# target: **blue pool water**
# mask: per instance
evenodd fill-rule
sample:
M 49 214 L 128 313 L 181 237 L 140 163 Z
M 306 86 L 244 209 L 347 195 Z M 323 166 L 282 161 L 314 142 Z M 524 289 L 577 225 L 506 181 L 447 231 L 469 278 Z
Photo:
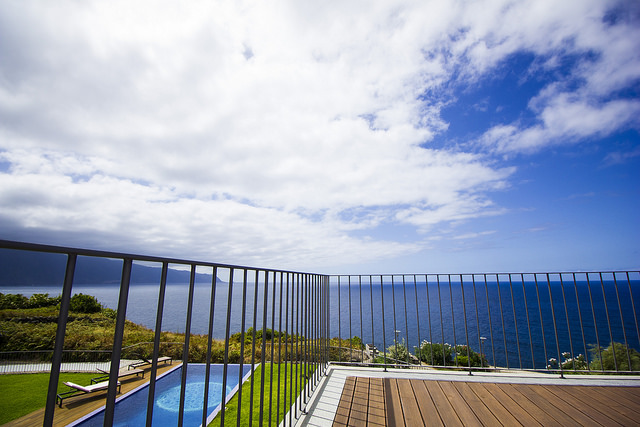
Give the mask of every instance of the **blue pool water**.
M 178 425 L 179 404 L 181 385 L 182 366 L 161 377 L 156 383 L 155 400 L 153 412 L 153 426 L 159 426 Z M 202 419 L 202 408 L 204 395 L 205 377 L 205 364 L 188 364 L 183 426 L 200 426 Z M 148 386 L 144 387 L 116 402 L 114 421 L 114 426 L 122 427 L 129 426 L 144 426 L 146 422 L 146 410 L 148 398 Z M 223 370 L 223 364 L 212 364 L 209 383 L 209 393 L 207 409 L 208 417 L 215 411 L 221 402 Z M 228 365 L 226 393 L 228 398 L 237 390 L 239 370 L 239 365 Z M 104 410 L 76 425 L 82 427 L 103 426 Z M 251 369 L 251 365 L 243 365 L 243 378 L 247 378 Z

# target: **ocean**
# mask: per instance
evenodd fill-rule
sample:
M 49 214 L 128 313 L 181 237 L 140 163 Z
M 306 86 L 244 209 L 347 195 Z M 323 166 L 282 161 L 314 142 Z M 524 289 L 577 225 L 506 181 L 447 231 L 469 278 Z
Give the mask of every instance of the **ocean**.
M 403 284 L 402 276 L 386 277 L 382 284 L 377 276 L 369 283 L 369 276 L 352 277 L 350 287 L 347 278 L 342 277 L 339 285 L 334 277 L 329 287 L 328 312 L 323 313 L 323 319 L 328 322 L 330 336 L 345 338 L 356 336 L 381 350 L 397 341 L 406 343 L 411 352 L 424 340 L 454 345 L 467 344 L 475 351 L 482 351 L 492 365 L 516 368 L 544 368 L 550 358 L 558 358 L 558 353 L 569 352 L 575 355 L 588 353 L 591 345 L 607 346 L 612 341 L 625 343 L 640 351 L 640 333 L 637 327 L 638 309 L 640 305 L 640 280 L 583 280 L 546 281 L 522 280 L 518 274 L 511 282 L 494 276 L 485 282 L 483 277 L 464 277 L 462 283 L 459 276 L 428 277 L 428 284 L 424 277 L 406 276 Z M 230 334 L 241 331 L 243 299 L 246 307 L 245 330 L 255 324 L 258 329 L 263 327 L 264 286 L 260 283 L 256 294 L 253 283 L 248 283 L 245 291 L 240 282 L 232 286 Z M 287 295 L 286 281 L 281 293 L 280 283 L 268 283 L 266 328 L 291 332 L 299 309 L 293 305 L 295 288 L 291 286 Z M 131 284 L 128 300 L 127 319 L 151 328 L 155 328 L 159 285 L 155 284 Z M 167 283 L 162 331 L 185 332 L 188 292 L 188 283 Z M 211 283 L 195 283 L 191 333 L 204 334 L 208 332 Z M 224 339 L 229 285 L 219 281 L 216 285 L 213 337 Z M 73 292 L 93 295 L 106 307 L 117 309 L 119 286 L 73 285 Z M 57 286 L 1 287 L 0 292 L 24 294 L 47 293 L 51 296 L 61 294 L 61 288 Z M 327 296 L 316 291 L 303 300 L 306 305 L 319 309 L 321 299 Z M 319 335 L 320 324 L 316 321 L 311 329 L 292 331 L 304 335 Z M 254 301 L 257 294 L 257 303 L 254 317 Z M 274 307 L 276 314 L 271 316 Z

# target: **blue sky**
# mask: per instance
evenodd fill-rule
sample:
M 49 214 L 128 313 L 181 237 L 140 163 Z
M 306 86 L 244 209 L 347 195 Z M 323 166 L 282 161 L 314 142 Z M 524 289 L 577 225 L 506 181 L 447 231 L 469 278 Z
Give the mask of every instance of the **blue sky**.
M 184 4 L 173 2 L 56 2 L 55 7 L 31 1 L 6 1 L 0 11 L 0 238 L 266 267 L 337 273 L 565 271 L 640 269 L 640 43 L 640 5 L 633 1 L 484 1 L 275 2 L 195 1 Z

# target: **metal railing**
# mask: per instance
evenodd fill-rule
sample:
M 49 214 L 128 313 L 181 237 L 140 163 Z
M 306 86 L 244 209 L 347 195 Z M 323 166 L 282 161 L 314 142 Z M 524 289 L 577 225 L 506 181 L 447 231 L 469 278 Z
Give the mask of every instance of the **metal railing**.
M 178 425 L 183 423 L 188 364 L 206 362 L 202 423 L 206 426 L 211 362 L 220 360 L 224 367 L 221 390 L 227 390 L 227 365 L 240 363 L 238 382 L 242 384 L 243 365 L 261 366 L 260 375 L 251 375 L 248 396 L 238 387 L 236 423 L 293 425 L 304 413 L 310 397 L 330 363 L 409 368 L 436 367 L 469 370 L 529 370 L 564 373 L 640 373 L 640 333 L 636 308 L 640 292 L 640 271 L 570 273 L 374 275 L 325 275 L 129 254 L 40 245 L 0 240 L 0 249 L 65 254 L 66 263 L 43 425 L 52 425 L 59 377 L 66 356 L 64 343 L 76 268 L 86 257 L 116 259 L 121 266 L 112 348 L 109 352 L 109 385 L 104 414 L 105 426 L 113 423 L 120 360 L 132 353 L 123 345 L 127 310 L 153 306 L 153 343 L 144 343 L 146 356 L 152 360 L 145 424 L 151 425 L 159 358 L 166 349 L 162 341 L 166 307 L 175 301 L 168 290 L 168 277 L 174 269 L 188 270 L 188 282 L 176 289 L 185 298 L 183 340 L 173 359 L 182 361 Z M 159 266 L 159 280 L 151 287 L 155 297 L 129 300 L 133 263 Z M 223 399 L 218 417 L 221 425 L 229 418 Z M 241 421 L 241 408 L 250 407 L 248 420 Z M 203 331 L 194 321 L 208 320 Z
M 386 275 L 339 275 L 330 277 L 332 315 L 329 334 L 333 337 L 333 363 L 415 367 L 423 366 L 477 370 L 495 370 L 510 369 L 554 372 L 605 373 L 640 373 L 640 332 L 636 308 L 640 294 L 640 271 L 619 272 L 546 273 Z M 364 346 L 371 348 L 381 346 L 375 357 Z
M 227 367 L 230 362 L 230 340 L 233 326 L 240 335 L 238 392 L 237 425 L 241 426 L 241 409 L 247 405 L 247 397 L 242 395 L 242 364 L 250 363 L 252 370 L 258 363 L 263 368 L 258 379 L 255 374 L 250 377 L 249 424 L 271 425 L 280 423 L 279 414 L 284 408 L 283 424 L 291 425 L 302 415 L 312 392 L 317 386 L 328 365 L 328 343 L 329 297 L 328 276 L 309 273 L 258 268 L 129 254 L 32 244 L 0 240 L 0 248 L 62 254 L 67 258 L 54 348 L 43 425 L 49 426 L 53 423 L 57 389 L 64 351 L 64 341 L 76 266 L 83 256 L 121 260 L 122 270 L 116 314 L 114 335 L 109 367 L 109 385 L 104 413 L 104 426 L 113 423 L 127 307 L 150 302 L 128 301 L 133 262 L 154 263 L 161 267 L 160 281 L 157 285 L 157 307 L 149 385 L 146 424 L 151 425 L 154 403 L 167 280 L 170 268 L 189 268 L 189 283 L 183 291 L 188 294 L 185 320 L 178 425 L 183 424 L 188 365 L 191 361 L 190 347 L 196 277 L 205 272 L 211 276 L 208 313 L 199 312 L 196 316 L 208 316 L 207 348 L 205 357 L 206 367 L 202 416 L 202 424 L 207 426 L 209 389 L 210 369 L 214 339 L 216 312 L 221 307 L 216 302 L 216 296 L 226 298 L 226 304 L 222 304 L 224 315 L 222 340 L 224 347 L 221 391 L 227 390 Z M 226 408 L 224 397 L 218 415 L 220 425 L 224 425 Z M 245 344 L 251 322 L 251 349 Z M 254 399 L 254 391 L 260 389 L 259 398 Z M 254 410 L 258 413 L 259 420 L 252 419 Z M 272 361 L 267 369 L 266 360 Z

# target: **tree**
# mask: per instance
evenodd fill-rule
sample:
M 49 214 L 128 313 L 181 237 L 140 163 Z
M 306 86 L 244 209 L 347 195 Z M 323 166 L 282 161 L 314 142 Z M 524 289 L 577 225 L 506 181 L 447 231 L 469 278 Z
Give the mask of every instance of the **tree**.
M 628 347 L 622 343 L 614 342 L 605 348 L 599 347 L 596 345 L 592 345 L 590 351 L 592 354 L 592 359 L 590 366 L 590 370 L 631 371 L 640 371 L 640 353 L 634 349 Z M 631 367 L 629 364 L 629 359 L 631 362 Z

